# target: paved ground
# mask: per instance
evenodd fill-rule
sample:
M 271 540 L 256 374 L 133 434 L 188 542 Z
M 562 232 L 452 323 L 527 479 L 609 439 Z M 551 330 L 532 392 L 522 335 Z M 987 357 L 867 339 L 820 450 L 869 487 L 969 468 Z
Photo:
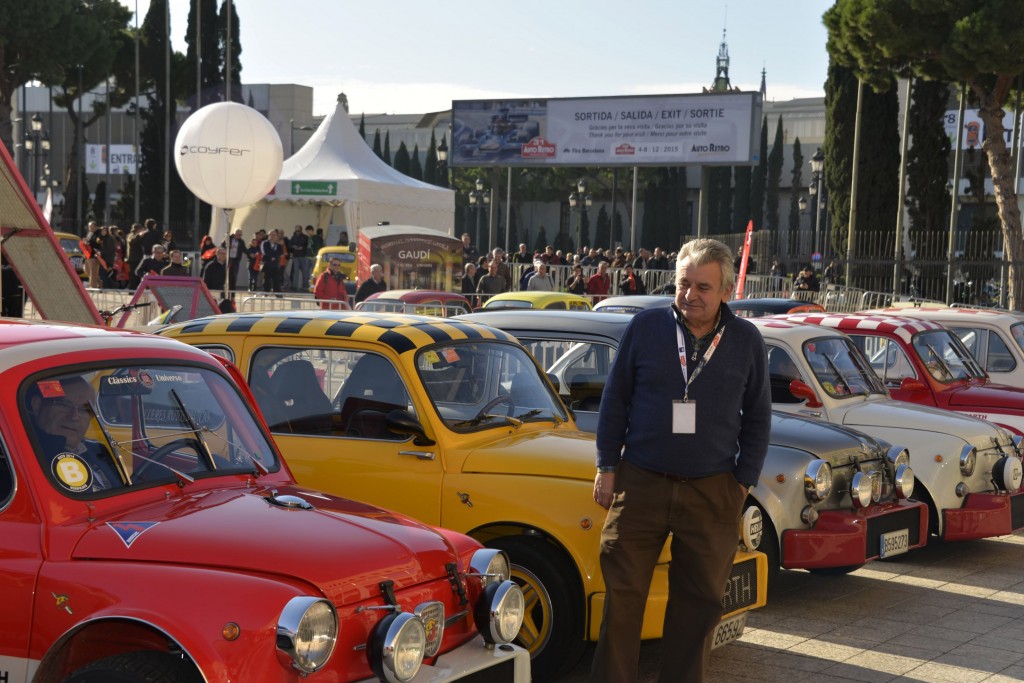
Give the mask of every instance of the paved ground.
M 874 562 L 847 576 L 818 576 L 799 571 L 783 571 L 766 608 L 752 613 L 741 639 L 713 652 L 711 681 L 715 683 L 798 683 L 811 680 L 876 682 L 993 683 L 1024 681 L 1024 532 L 1009 537 L 958 544 L 933 544 L 893 562 Z M 641 681 L 655 682 L 659 641 L 644 644 Z M 586 682 L 592 646 L 582 663 L 563 683 Z

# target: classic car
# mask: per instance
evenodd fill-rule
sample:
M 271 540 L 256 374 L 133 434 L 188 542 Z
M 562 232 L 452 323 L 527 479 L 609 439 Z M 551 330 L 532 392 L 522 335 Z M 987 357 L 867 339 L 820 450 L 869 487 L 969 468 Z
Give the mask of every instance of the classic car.
M 527 596 L 527 614 L 518 641 L 532 652 L 534 677 L 547 679 L 572 668 L 582 655 L 587 641 L 598 639 L 605 590 L 599 564 L 599 536 L 605 512 L 592 497 L 595 460 L 593 437 L 577 430 L 571 416 L 526 350 L 505 332 L 459 319 L 357 311 L 281 311 L 211 317 L 164 329 L 160 332 L 228 358 L 245 371 L 263 415 L 299 481 L 400 511 L 423 521 L 468 533 L 487 546 L 508 552 L 514 578 Z M 764 604 L 764 554 L 739 553 L 735 562 L 720 640 L 724 643 L 740 634 L 746 610 Z M 668 552 L 656 570 L 644 618 L 644 638 L 660 638 L 667 593 Z
M 760 482 L 751 490 L 746 507 L 758 509 L 764 530 L 758 547 L 769 559 L 769 584 L 778 568 L 802 568 L 814 571 L 849 571 L 876 557 L 887 557 L 923 546 L 927 540 L 927 507 L 906 499 L 912 494 L 914 482 L 908 452 L 853 430 L 774 413 L 771 440 Z M 596 432 L 600 399 L 611 363 L 631 317 L 613 313 L 560 311 L 501 311 L 477 313 L 463 317 L 513 334 L 528 349 L 553 378 L 565 403 L 571 407 L 581 429 Z
M 400 289 L 374 293 L 356 305 L 355 310 L 428 315 L 443 317 L 450 317 L 472 312 L 472 307 L 468 299 L 462 294 L 444 291 Z
M 905 307 L 869 310 L 864 313 L 892 315 L 939 323 L 956 333 L 972 355 L 989 375 L 992 380 L 1009 386 L 1024 387 L 1024 315 L 1019 312 L 984 309 L 941 307 L 923 305 L 919 307 Z
M 736 299 L 728 302 L 729 307 L 739 316 L 748 318 L 769 316 L 778 314 L 808 312 L 823 312 L 824 308 L 817 303 L 789 298 L 749 298 L 747 299 Z
M 491 296 L 484 301 L 481 309 L 494 310 L 507 308 L 526 309 L 586 310 L 593 308 L 590 302 L 586 297 L 561 292 L 524 291 L 513 291 L 498 294 Z
M 316 255 L 309 283 L 309 290 L 312 291 L 314 285 L 321 274 L 326 271 L 331 260 L 336 259 L 341 262 L 341 272 L 346 278 L 346 287 L 351 288 L 350 295 L 354 295 L 357 275 L 357 256 L 356 251 L 348 246 L 325 246 L 320 249 Z
M 674 296 L 650 295 L 631 295 L 629 296 L 610 296 L 594 304 L 594 310 L 609 313 L 617 313 L 634 314 L 647 308 L 660 307 L 669 307 L 674 301 Z
M 83 239 L 73 233 L 59 232 L 55 231 L 54 234 L 57 238 L 62 249 L 67 256 L 72 266 L 81 279 L 88 280 L 88 275 L 85 270 L 85 259 L 80 240 Z
M 901 444 L 914 454 L 915 498 L 929 505 L 929 532 L 949 541 L 966 540 L 1005 535 L 1024 527 L 1024 493 L 1021 489 L 1021 437 L 1010 434 L 1005 428 L 968 415 L 893 399 L 861 349 L 849 336 L 831 328 L 775 318 L 759 318 L 750 320 L 760 329 L 768 349 L 773 405 L 778 410 L 854 428 L 888 442 Z
M 843 331 L 860 347 L 894 399 L 943 408 L 995 422 L 1018 434 L 1024 434 L 1024 389 L 992 382 L 955 333 L 935 322 L 883 315 L 814 313 L 787 315 L 783 319 L 820 325 Z
M 353 681 L 530 680 L 528 652 L 511 644 L 525 611 L 523 594 L 509 576 L 507 557 L 462 534 L 433 528 L 404 516 L 297 484 L 270 437 L 236 368 L 177 341 L 133 332 L 0 320 L 0 401 L 4 406 L 0 438 L 0 681 Z

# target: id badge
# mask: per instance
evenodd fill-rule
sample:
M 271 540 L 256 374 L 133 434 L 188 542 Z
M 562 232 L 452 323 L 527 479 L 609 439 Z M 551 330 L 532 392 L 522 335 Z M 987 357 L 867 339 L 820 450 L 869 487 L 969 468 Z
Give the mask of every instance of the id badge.
M 673 401 L 673 433 L 680 434 L 694 434 L 696 430 L 696 404 L 692 401 Z

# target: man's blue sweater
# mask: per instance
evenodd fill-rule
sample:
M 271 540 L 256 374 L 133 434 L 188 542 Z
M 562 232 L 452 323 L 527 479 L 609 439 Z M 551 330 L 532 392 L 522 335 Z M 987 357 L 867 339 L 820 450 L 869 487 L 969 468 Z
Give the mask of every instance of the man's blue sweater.
M 771 404 L 766 351 L 761 335 L 751 323 L 735 316 L 725 304 L 721 305 L 721 321 L 724 331 L 717 348 L 689 388 L 688 400 L 696 403 L 696 434 L 673 434 L 672 429 L 673 400 L 682 400 L 686 386 L 679 360 L 676 317 L 673 308 L 648 309 L 637 313 L 624 333 L 602 396 L 597 433 L 597 467 L 616 466 L 622 457 L 647 470 L 687 477 L 703 477 L 731 471 L 741 485 L 756 485 L 768 448 L 771 420 Z M 696 364 L 690 363 L 690 377 Z

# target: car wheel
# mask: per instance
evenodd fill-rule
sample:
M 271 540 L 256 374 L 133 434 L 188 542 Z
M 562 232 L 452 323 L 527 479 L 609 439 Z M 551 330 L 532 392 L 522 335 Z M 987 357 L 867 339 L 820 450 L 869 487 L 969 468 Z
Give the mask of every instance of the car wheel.
M 509 558 L 512 578 L 522 589 L 526 605 L 526 615 L 516 642 L 530 652 L 533 681 L 553 680 L 571 670 L 578 662 L 587 647 L 584 638 L 585 607 L 582 592 L 575 577 L 579 574 L 571 561 L 559 550 L 544 541 L 513 537 L 502 537 L 489 542 L 487 546 L 504 550 Z
M 925 487 L 919 481 L 915 484 L 915 488 L 911 500 L 915 500 L 923 503 L 927 505 L 928 513 L 928 523 L 929 543 L 933 542 L 932 537 L 936 537 L 941 540 L 939 524 L 939 515 L 938 510 L 934 501 Z
M 752 504 L 761 510 L 762 528 L 762 538 L 757 550 L 765 554 L 767 562 L 767 581 L 768 587 L 766 594 L 770 595 L 771 588 L 777 580 L 781 566 L 781 560 L 779 538 L 774 525 L 764 508 L 755 502 L 747 504 L 747 508 Z
M 201 683 L 203 679 L 193 664 L 186 659 L 168 653 L 152 651 L 138 651 L 119 654 L 93 662 L 81 668 L 65 679 L 64 683 Z

